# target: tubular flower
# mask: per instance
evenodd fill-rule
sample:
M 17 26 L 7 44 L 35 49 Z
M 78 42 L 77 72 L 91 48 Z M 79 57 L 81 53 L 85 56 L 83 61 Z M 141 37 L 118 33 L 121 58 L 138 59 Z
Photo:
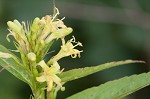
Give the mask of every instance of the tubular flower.
M 45 43 L 48 43 L 55 39 L 63 38 L 64 37 L 70 34 L 73 30 L 72 28 L 65 26 L 62 20 L 59 20 L 51 23 L 52 27 L 51 25 L 52 29 L 52 33 L 45 39 Z
M 40 77 L 36 77 L 36 80 L 39 82 L 47 82 L 47 87 L 48 85 L 47 90 L 47 91 L 51 91 L 52 87 L 53 87 L 53 83 L 54 83 L 58 84 L 56 85 L 62 87 L 61 82 L 61 80 L 56 74 L 60 73 L 60 67 L 58 63 L 56 62 L 52 65 L 50 66 L 52 67 L 48 67 L 46 63 L 42 60 L 38 65 L 40 65 L 42 67 L 43 71 L 41 76 Z
M 72 58 L 76 58 L 77 56 L 80 57 L 80 53 L 84 51 L 80 51 L 74 48 L 77 46 L 82 46 L 82 43 L 78 42 L 76 42 L 74 36 L 71 40 L 67 41 L 67 42 L 66 44 L 64 39 L 62 39 L 62 44 L 61 49 L 58 54 L 51 59 L 49 60 L 48 64 L 52 64 L 60 59 L 64 57 L 71 56 Z M 76 45 L 73 45 L 73 43 L 76 43 Z
M 60 20 L 61 19 L 56 19 L 56 20 L 54 19 L 58 16 L 56 15 L 59 15 L 59 11 L 56 7 L 56 11 L 57 11 L 55 15 L 53 17 L 48 15 L 47 15 L 40 20 L 46 23 L 44 28 L 43 29 L 43 30 L 39 37 L 39 40 L 44 40 L 46 44 L 50 43 L 52 40 L 61 38 L 66 36 L 72 32 L 74 30 L 71 28 L 66 26 L 63 21 L 64 18 Z
M 53 16 L 49 15 L 45 15 L 47 16 L 41 18 L 36 17 L 33 22 L 29 22 L 25 23 L 26 22 L 20 22 L 16 20 L 12 21 L 8 21 L 7 24 L 9 28 L 10 29 L 8 29 L 10 33 L 7 36 L 7 40 L 10 41 L 8 37 L 10 35 L 11 35 L 15 38 L 16 42 L 14 42 L 17 49 L 20 52 L 21 56 L 21 57 L 25 66 L 27 66 L 29 65 L 27 61 L 28 61 L 28 57 L 25 55 L 31 52 L 35 53 L 36 57 L 38 57 L 38 62 L 45 56 L 48 49 L 52 43 L 52 41 L 56 39 L 63 38 L 71 33 L 74 30 L 70 27 L 68 27 L 64 24 L 63 20 L 64 18 L 60 20 L 61 19 L 57 19 L 57 17 L 59 14 L 59 10 L 56 8 L 57 11 L 55 15 Z
M 57 18 L 59 14 L 59 10 L 57 8 L 53 9 L 55 10 L 53 16 L 49 15 L 47 15 L 41 18 L 36 17 L 33 21 L 34 22 L 19 22 L 18 20 L 8 21 L 7 23 L 9 32 L 10 32 L 7 36 L 7 40 L 10 41 L 8 37 L 10 36 L 10 35 L 14 37 L 15 41 L 14 44 L 17 49 L 16 53 L 17 52 L 19 52 L 21 57 L 21 61 L 15 56 L 13 54 L 0 52 L 0 59 L 6 59 L 7 61 L 12 60 L 18 62 L 19 64 L 24 66 L 27 71 L 31 75 L 28 77 L 34 80 L 31 80 L 35 82 L 34 84 L 32 81 L 33 86 L 34 85 L 33 89 L 36 92 L 37 87 L 38 89 L 37 91 L 38 93 L 37 95 L 41 95 L 43 99 L 43 96 L 43 90 L 39 90 L 39 85 L 43 84 L 42 85 L 41 87 L 42 87 L 48 91 L 46 95 L 47 96 L 54 94 L 60 89 L 62 90 L 62 91 L 66 89 L 61 85 L 63 84 L 61 80 L 57 74 L 61 73 L 64 70 L 60 70 L 60 67 L 58 63 L 58 60 L 64 57 L 70 56 L 73 58 L 80 57 L 80 55 L 81 51 L 75 48 L 75 47 L 80 46 L 82 46 L 82 43 L 78 42 L 76 42 L 74 37 L 66 42 L 65 41 L 65 37 L 71 33 L 72 33 L 73 29 L 70 27 L 66 26 L 63 22 L 64 18 L 60 19 L 57 19 Z M 58 40 L 59 38 L 62 42 L 61 48 L 59 52 L 46 63 L 43 59 L 48 53 L 49 50 L 54 40 Z M 39 94 L 40 91 L 42 94 Z M 39 68 L 37 68 L 37 64 Z M 42 86 L 46 84 L 46 86 Z

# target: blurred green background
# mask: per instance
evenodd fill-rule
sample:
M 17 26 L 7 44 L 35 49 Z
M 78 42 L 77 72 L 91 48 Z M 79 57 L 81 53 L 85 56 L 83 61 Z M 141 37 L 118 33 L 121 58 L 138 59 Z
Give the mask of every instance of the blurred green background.
M 56 4 L 60 11 L 60 18 L 66 17 L 65 24 L 66 24 L 74 29 L 73 35 L 75 36 L 77 40 L 83 43 L 84 47 L 78 49 L 82 49 L 85 51 L 81 54 L 81 58 L 76 59 L 72 59 L 69 57 L 61 60 L 60 65 L 66 70 L 87 66 L 92 66 L 97 65 L 108 62 L 115 61 L 130 59 L 138 60 L 142 60 L 146 61 L 146 64 L 132 64 L 106 70 L 80 79 L 75 81 L 70 82 L 65 85 L 66 89 L 64 92 L 59 92 L 58 99 L 64 99 L 69 96 L 90 87 L 99 85 L 108 81 L 131 75 L 149 71 L 150 67 L 150 13 L 149 15 L 150 7 L 150 0 L 57 0 Z M 36 16 L 40 17 L 44 16 L 48 14 L 52 14 L 52 0 L 0 0 L 0 43 L 10 49 L 15 49 L 12 43 L 8 43 L 5 38 L 8 33 L 6 22 L 10 20 L 18 19 L 20 21 L 32 21 Z M 24 83 L 19 80 L 5 70 L 0 73 L 0 99 L 29 99 L 31 92 L 30 88 Z M 150 87 L 147 87 L 125 98 L 126 99 L 150 99 Z M 56 41 L 50 51 L 56 50 L 52 53 L 46 57 L 51 57 L 56 54 L 60 47 L 60 41 Z M 68 39 L 71 38 L 71 35 L 66 38 Z

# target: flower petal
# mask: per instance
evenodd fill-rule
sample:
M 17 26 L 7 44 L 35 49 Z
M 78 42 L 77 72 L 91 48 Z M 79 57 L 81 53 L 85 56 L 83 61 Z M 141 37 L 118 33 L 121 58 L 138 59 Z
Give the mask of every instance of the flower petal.
M 41 61 L 37 64 L 40 65 L 43 69 L 47 69 L 48 67 L 44 60 Z
M 59 86 L 62 87 L 61 82 L 60 84 L 61 80 L 58 76 L 54 75 L 50 78 Z
M 51 90 L 53 86 L 53 82 L 54 81 L 51 80 L 47 81 L 48 88 L 47 86 L 47 91 L 51 91 Z
M 39 82 L 45 82 L 46 80 L 45 76 L 39 76 L 41 77 L 36 77 L 36 80 Z

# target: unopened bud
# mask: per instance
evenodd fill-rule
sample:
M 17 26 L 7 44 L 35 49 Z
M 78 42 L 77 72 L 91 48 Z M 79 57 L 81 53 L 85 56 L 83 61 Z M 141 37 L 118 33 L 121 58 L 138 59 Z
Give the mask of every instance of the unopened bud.
M 32 52 L 31 52 L 27 54 L 28 59 L 31 61 L 36 61 L 36 55 Z
M 45 41 L 43 40 L 40 41 L 41 47 L 44 47 L 45 45 Z
M 39 25 L 40 21 L 41 20 L 37 17 L 36 17 L 33 22 L 31 28 L 32 32 L 37 32 L 38 31 L 40 26 L 39 27 L 40 23 Z
M 12 21 L 8 21 L 7 24 L 10 29 L 14 32 L 16 33 L 20 33 L 21 31 L 21 30 L 20 26 L 19 26 L 13 22 Z
M 18 20 L 14 20 L 13 22 L 19 27 L 21 28 L 22 26 Z

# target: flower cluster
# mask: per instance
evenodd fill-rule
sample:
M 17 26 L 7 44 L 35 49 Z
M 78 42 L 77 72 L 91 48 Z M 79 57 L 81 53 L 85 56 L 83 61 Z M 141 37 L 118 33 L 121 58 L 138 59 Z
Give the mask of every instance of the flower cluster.
M 36 17 L 30 26 L 28 22 L 26 26 L 26 23 L 24 22 L 20 23 L 18 20 L 10 21 L 7 22 L 9 29 L 10 33 L 7 36 L 7 40 L 10 41 L 8 37 L 10 35 L 12 35 L 15 39 L 18 42 L 15 42 L 15 44 L 17 48 L 21 54 L 21 56 L 23 60 L 27 60 L 26 54 L 30 53 L 31 52 L 35 53 L 37 56 L 39 61 L 45 56 L 49 46 L 49 44 L 51 44 L 54 39 L 64 38 L 65 36 L 69 34 L 73 31 L 72 28 L 66 26 L 63 22 L 63 20 L 58 20 L 60 19 L 55 20 L 56 17 L 59 13 L 58 9 L 57 12 L 55 16 L 53 18 L 51 15 L 47 15 L 44 17 L 40 19 L 41 18 Z
M 65 41 L 63 37 L 62 42 L 62 44 L 61 49 L 56 56 L 55 56 L 51 59 L 49 60 L 48 64 L 53 64 L 53 63 L 58 61 L 59 60 L 64 57 L 71 56 L 72 58 L 76 58 L 77 56 L 80 57 L 80 53 L 83 52 L 76 49 L 74 48 L 77 46 L 82 46 L 82 43 L 78 42 L 75 41 L 75 37 L 72 38 L 72 39 L 66 42 Z M 73 43 L 76 43 L 76 45 L 73 45 Z
M 47 66 L 47 65 L 43 60 L 37 65 L 40 65 L 43 69 L 42 75 L 40 77 L 36 77 L 36 80 L 39 82 L 45 82 L 46 81 L 48 86 L 47 91 L 50 91 L 51 90 L 53 86 L 53 82 L 54 82 L 60 87 L 62 87 L 61 82 L 60 84 L 61 80 L 56 74 L 60 73 L 60 67 L 58 63 L 56 62 L 52 65 L 50 66 L 52 67 Z
M 83 52 L 76 49 L 74 48 L 77 46 L 81 46 L 83 45 L 79 42 L 76 42 L 74 37 L 70 40 L 66 42 L 65 41 L 65 36 L 69 35 L 73 30 L 72 28 L 66 26 L 63 21 L 64 17 L 63 19 L 56 19 L 59 14 L 59 12 L 57 8 L 56 9 L 57 11 L 55 15 L 54 16 L 48 15 L 40 19 L 39 17 L 35 18 L 33 22 L 31 24 L 23 22 L 21 24 L 18 20 L 10 21 L 7 22 L 9 29 L 8 29 L 10 33 L 7 36 L 7 40 L 10 41 L 8 37 L 11 35 L 15 38 L 16 42 L 14 43 L 17 49 L 20 53 L 22 60 L 23 64 L 29 69 L 35 78 L 37 82 L 41 83 L 46 82 L 47 84 L 47 91 L 51 91 L 54 86 L 54 83 L 61 88 L 62 87 L 61 83 L 61 79 L 56 75 L 59 73 L 61 73 L 59 63 L 58 65 L 58 60 L 59 60 L 64 57 L 70 56 L 73 58 L 80 57 L 80 52 Z M 62 44 L 61 48 L 57 55 L 53 56 L 46 64 L 45 61 L 43 59 L 54 40 L 56 40 L 61 38 Z M 0 52 L 0 57 L 7 58 L 7 57 L 11 57 L 9 54 Z M 36 68 L 40 66 L 42 68 Z M 72 44 L 76 43 L 75 44 L 75 45 Z

